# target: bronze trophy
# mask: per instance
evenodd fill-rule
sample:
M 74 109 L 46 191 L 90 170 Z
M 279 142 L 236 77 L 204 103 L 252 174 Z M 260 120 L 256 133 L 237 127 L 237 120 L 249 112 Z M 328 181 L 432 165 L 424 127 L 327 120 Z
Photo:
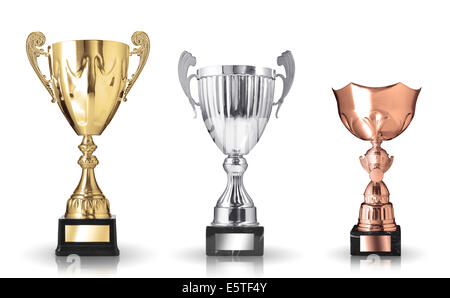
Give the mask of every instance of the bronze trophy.
M 416 103 L 420 90 L 412 89 L 401 83 L 383 87 L 368 87 L 352 83 L 341 89 L 333 90 L 337 101 L 339 115 L 343 123 L 350 132 L 360 139 L 370 141 L 372 146 L 360 160 L 362 167 L 369 173 L 370 181 L 364 193 L 364 201 L 360 208 L 358 224 L 354 226 L 351 232 L 351 255 L 367 255 L 372 254 L 396 256 L 401 255 L 401 235 L 400 226 L 396 224 L 394 216 L 393 205 L 389 201 L 389 192 L 383 180 L 384 174 L 392 164 L 393 160 L 381 146 L 382 141 L 394 139 L 407 128 L 414 116 Z

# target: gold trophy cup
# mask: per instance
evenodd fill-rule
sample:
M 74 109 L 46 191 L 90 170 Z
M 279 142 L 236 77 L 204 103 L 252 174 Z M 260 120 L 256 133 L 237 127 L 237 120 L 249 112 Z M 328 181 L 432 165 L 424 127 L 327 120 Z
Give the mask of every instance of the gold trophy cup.
M 126 97 L 142 70 L 148 58 L 150 45 L 149 39 L 146 33 L 139 31 L 132 34 L 132 43 L 138 47 L 131 51 L 127 44 L 115 41 L 97 40 L 77 40 L 58 42 L 48 46 L 48 52 L 41 48 L 45 42 L 45 36 L 40 32 L 34 32 L 29 35 L 26 42 L 26 49 L 29 60 L 38 77 L 52 97 L 52 102 L 57 102 L 63 114 L 77 134 L 83 137 L 82 143 L 78 146 L 83 154 L 77 162 L 82 168 L 81 180 L 67 203 L 65 215 L 59 219 L 58 244 L 55 255 L 62 256 L 73 254 L 77 254 L 81 256 L 112 256 L 119 255 L 116 234 L 116 217 L 111 216 L 109 202 L 100 189 L 95 178 L 94 169 L 98 165 L 98 160 L 93 154 L 97 147 L 94 143 L 92 136 L 101 134 L 113 118 L 121 102 L 126 101 Z M 40 55 L 48 58 L 50 72 L 50 81 L 41 73 L 37 60 Z M 140 58 L 137 70 L 128 80 L 129 56 L 137 54 Z

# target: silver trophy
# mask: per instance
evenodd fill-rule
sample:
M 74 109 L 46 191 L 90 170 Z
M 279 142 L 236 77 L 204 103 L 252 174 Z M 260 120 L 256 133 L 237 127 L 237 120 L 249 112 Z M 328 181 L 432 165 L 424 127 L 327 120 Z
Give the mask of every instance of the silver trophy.
M 178 72 L 180 83 L 194 110 L 196 116 L 196 106 L 200 107 L 205 125 L 209 133 L 216 144 L 226 156 L 223 166 L 228 176 L 227 187 L 219 199 L 214 210 L 214 221 L 207 227 L 206 238 L 206 253 L 210 256 L 219 256 L 240 255 L 259 256 L 264 254 L 264 228 L 257 222 L 256 208 L 251 198 L 248 194 L 243 184 L 243 175 L 247 167 L 247 162 L 243 156 L 249 153 L 259 140 L 269 120 L 273 106 L 277 105 L 276 117 L 282 104 L 292 85 L 295 71 L 295 64 L 291 52 L 287 51 L 277 58 L 277 64 L 285 68 L 286 76 L 276 73 L 275 69 L 242 65 L 226 65 L 205 67 L 198 69 L 196 74 L 188 75 L 189 66 L 196 66 L 196 58 L 186 51 L 181 54 L 178 67 Z M 275 79 L 281 77 L 284 85 L 280 100 L 274 102 Z M 193 78 L 197 78 L 198 84 L 199 102 L 195 101 L 191 95 L 190 84 Z

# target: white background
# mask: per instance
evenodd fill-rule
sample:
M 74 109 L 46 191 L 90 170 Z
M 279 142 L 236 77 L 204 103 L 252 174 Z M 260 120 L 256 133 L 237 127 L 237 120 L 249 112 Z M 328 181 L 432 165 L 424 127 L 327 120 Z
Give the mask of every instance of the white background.
M 449 7 L 446 1 L 234 1 L 42 1 L 3 3 L 0 21 L 2 32 L 0 83 L 2 88 L 0 115 L 1 137 L 0 208 L 0 276 L 138 276 L 161 277 L 250 276 L 280 277 L 327 276 L 450 276 L 449 227 L 450 194 L 447 189 L 450 176 L 449 141 L 450 28 Z M 109 39 L 130 43 L 130 37 L 136 29 L 147 32 L 151 40 L 151 52 L 147 65 L 113 120 L 102 136 L 94 138 L 100 163 L 96 170 L 98 182 L 111 203 L 111 212 L 117 215 L 120 258 L 83 258 L 80 266 L 72 267 L 63 259 L 55 258 L 58 218 L 64 213 L 66 202 L 78 182 L 81 171 L 77 163 L 81 138 L 75 134 L 32 70 L 25 52 L 25 39 L 32 30 L 46 33 L 47 44 L 68 39 Z M 265 256 L 261 258 L 222 259 L 206 258 L 204 253 L 205 227 L 212 219 L 214 206 L 226 183 L 226 175 L 222 168 L 224 156 L 211 140 L 201 118 L 196 120 L 176 77 L 179 54 L 185 49 L 196 55 L 198 67 L 214 64 L 247 64 L 277 68 L 276 57 L 286 49 L 292 50 L 297 66 L 294 84 L 277 120 L 273 116 L 260 142 L 247 157 L 249 165 L 244 182 L 258 209 L 258 218 L 265 228 Z M 397 223 L 402 226 L 402 258 L 372 262 L 351 258 L 349 254 L 349 233 L 357 219 L 363 191 L 370 179 L 357 160 L 371 145 L 350 135 L 340 121 L 331 87 L 340 88 L 352 81 L 367 86 L 383 86 L 400 81 L 413 88 L 423 87 L 418 100 L 415 117 L 408 129 L 399 137 L 382 145 L 396 159 L 385 178 L 395 210 Z M 132 57 L 131 75 L 138 58 Z M 42 69 L 47 74 L 46 61 L 42 57 Z M 277 93 L 281 92 L 281 82 L 277 81 Z

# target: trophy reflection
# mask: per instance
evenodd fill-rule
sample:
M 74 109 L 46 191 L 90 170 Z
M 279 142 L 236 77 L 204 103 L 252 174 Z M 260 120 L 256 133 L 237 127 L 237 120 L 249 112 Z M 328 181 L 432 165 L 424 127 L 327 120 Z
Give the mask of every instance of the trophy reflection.
M 351 255 L 367 255 L 372 254 L 397 256 L 401 255 L 401 235 L 400 226 L 396 224 L 394 216 L 393 206 L 389 201 L 389 192 L 383 180 L 384 173 L 389 169 L 392 164 L 393 160 L 381 146 L 382 141 L 392 139 L 398 136 L 408 127 L 414 116 L 416 103 L 420 90 L 412 89 L 401 83 L 384 87 L 367 87 L 351 83 L 339 90 L 333 89 L 337 102 L 340 119 L 350 132 L 360 139 L 370 141 L 372 146 L 360 160 L 362 167 L 368 172 L 371 181 L 364 192 L 364 203 L 360 206 L 359 220 L 351 232 Z
M 269 120 L 273 106 L 278 105 L 277 114 L 282 103 L 290 89 L 294 78 L 295 64 L 291 53 L 287 50 L 277 59 L 278 65 L 284 66 L 287 75 L 277 74 L 274 69 L 240 65 L 228 65 L 205 67 L 198 69 L 196 74 L 188 75 L 188 68 L 196 65 L 196 58 L 187 52 L 183 52 L 180 57 L 178 70 L 180 83 L 196 114 L 195 106 L 199 106 L 207 129 L 213 140 L 226 157 L 223 165 L 228 177 L 227 187 L 219 199 L 214 210 L 214 219 L 211 225 L 206 228 L 206 253 L 210 256 L 225 256 L 229 255 L 256 256 L 263 255 L 264 247 L 263 227 L 257 222 L 255 205 L 243 185 L 243 175 L 247 167 L 247 162 L 243 156 L 249 153 L 259 140 Z M 275 77 L 281 77 L 284 84 L 280 99 L 274 103 Z M 193 78 L 198 80 L 199 101 L 197 102 L 192 98 L 190 90 L 190 83 Z
M 62 256 L 73 254 L 84 256 L 115 256 L 119 254 L 116 236 L 116 218 L 111 215 L 109 202 L 100 189 L 95 178 L 94 169 L 98 165 L 98 160 L 93 154 L 97 147 L 94 143 L 92 136 L 101 134 L 113 118 L 121 102 L 126 101 L 126 97 L 142 70 L 147 60 L 149 52 L 149 39 L 146 33 L 138 31 L 132 35 L 132 43 L 138 47 L 131 51 L 127 44 L 115 41 L 97 40 L 77 40 L 58 42 L 48 46 L 48 52 L 41 48 L 45 42 L 45 36 L 39 32 L 34 32 L 29 35 L 26 42 L 27 55 L 32 66 L 38 77 L 49 93 L 53 102 L 57 102 L 63 114 L 77 134 L 84 137 L 78 147 L 83 154 L 78 161 L 82 169 L 81 180 L 67 203 L 65 215 L 59 219 L 58 244 L 55 255 Z M 136 73 L 127 79 L 129 56 L 137 54 L 140 58 Z M 40 71 L 37 58 L 45 55 L 48 59 L 50 71 L 50 81 Z

